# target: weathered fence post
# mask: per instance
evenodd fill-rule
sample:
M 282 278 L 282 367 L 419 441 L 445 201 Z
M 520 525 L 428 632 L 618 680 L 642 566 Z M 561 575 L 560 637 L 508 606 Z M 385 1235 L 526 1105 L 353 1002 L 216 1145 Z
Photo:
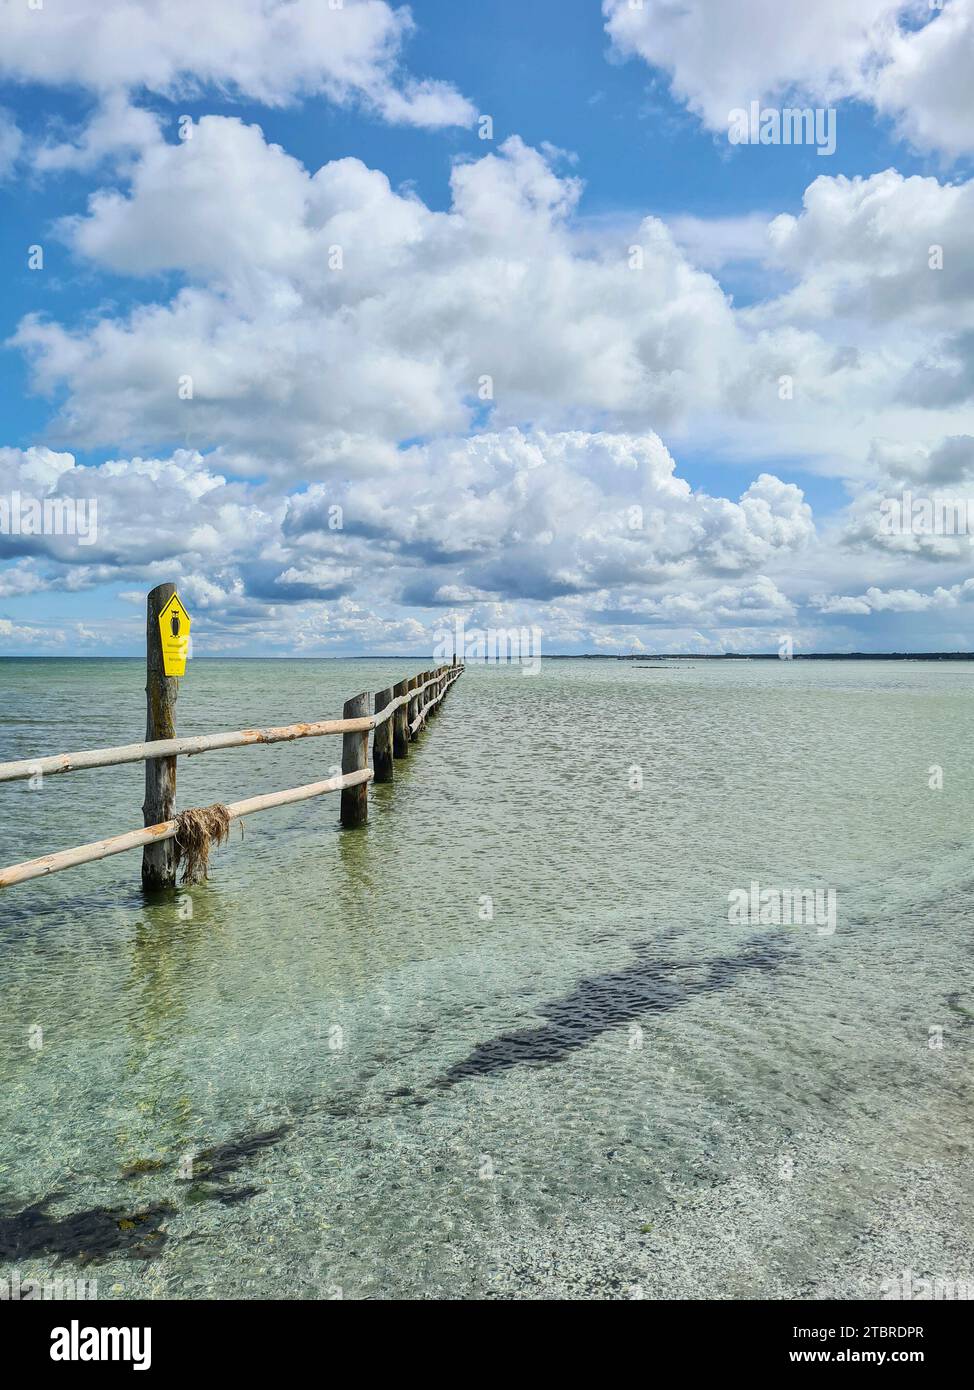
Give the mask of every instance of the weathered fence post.
M 418 730 L 415 734 L 412 729 L 412 724 L 416 717 L 417 707 L 417 699 L 415 692 L 420 680 L 418 676 L 410 677 L 407 684 L 411 697 L 407 705 L 407 712 L 409 728 L 409 737 L 411 742 L 417 738 Z
M 404 705 L 396 709 L 392 719 L 393 729 L 393 750 L 395 759 L 408 757 L 409 740 L 408 723 L 408 705 Z M 408 693 L 409 681 L 405 680 L 400 682 L 393 687 L 393 695 L 397 699 Z
M 176 738 L 175 710 L 178 688 L 178 678 L 165 676 L 159 618 L 162 610 L 176 591 L 174 583 L 164 583 L 153 589 L 147 597 L 146 662 L 147 679 L 146 684 L 147 708 L 146 741 Z M 148 827 L 173 818 L 175 802 L 177 758 L 146 759 L 145 768 L 145 798 L 143 806 L 144 825 Z M 143 847 L 142 886 L 151 890 L 174 886 L 176 881 L 175 841 L 168 840 Z
M 374 780 L 381 783 L 392 782 L 394 778 L 394 760 L 393 716 L 375 728 L 373 740 L 373 762 Z M 393 690 L 388 688 L 376 693 L 374 703 L 374 709 L 377 716 L 393 700 Z
M 351 828 L 365 824 L 368 816 L 368 786 L 366 782 L 350 788 L 343 788 L 341 792 L 341 822 L 344 827 Z M 368 730 L 360 733 L 347 732 L 343 735 L 342 758 L 342 775 L 368 769 Z M 342 715 L 343 719 L 367 718 L 370 713 L 368 692 L 360 694 L 345 702 Z

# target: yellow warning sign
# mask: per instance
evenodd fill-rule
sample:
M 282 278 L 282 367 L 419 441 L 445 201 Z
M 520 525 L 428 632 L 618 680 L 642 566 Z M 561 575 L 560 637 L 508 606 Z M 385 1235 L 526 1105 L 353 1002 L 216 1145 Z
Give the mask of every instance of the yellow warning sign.
M 189 647 L 191 619 L 177 595 L 173 594 L 160 614 L 159 619 L 164 670 L 166 676 L 184 676 Z

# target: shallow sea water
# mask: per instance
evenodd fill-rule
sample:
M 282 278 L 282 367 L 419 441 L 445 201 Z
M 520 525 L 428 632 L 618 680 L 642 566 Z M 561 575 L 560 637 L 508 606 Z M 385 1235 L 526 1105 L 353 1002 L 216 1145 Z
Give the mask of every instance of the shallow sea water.
M 902 1269 L 974 1279 L 971 1142 L 972 886 L 974 667 L 969 663 L 551 661 L 533 678 L 514 668 L 469 667 L 389 787 L 372 787 L 368 828 L 341 832 L 335 796 L 252 817 L 215 856 L 208 885 L 146 901 L 136 852 L 0 894 L 0 1276 L 97 1278 L 99 1297 L 402 1298 L 874 1297 Z M 0 760 L 141 738 L 144 674 L 138 662 L 0 662 Z M 385 687 L 424 664 L 410 661 L 196 661 L 181 688 L 178 717 L 181 734 L 330 717 L 355 691 Z M 0 861 L 5 864 L 139 826 L 142 765 L 0 786 Z M 180 759 L 179 805 L 231 800 L 318 779 L 341 757 L 337 738 Z M 727 894 L 750 885 L 836 889 L 837 928 L 729 925 Z M 943 789 L 929 787 L 931 766 L 943 767 Z

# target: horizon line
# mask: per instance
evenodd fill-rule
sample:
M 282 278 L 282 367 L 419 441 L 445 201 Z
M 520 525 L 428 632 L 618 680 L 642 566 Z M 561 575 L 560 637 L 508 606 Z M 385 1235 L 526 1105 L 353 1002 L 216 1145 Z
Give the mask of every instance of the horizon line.
M 530 660 L 600 660 L 615 661 L 764 660 L 784 662 L 806 660 L 974 660 L 974 651 L 908 651 L 874 652 L 853 651 L 849 652 L 797 652 L 784 659 L 777 652 L 673 653 L 560 653 L 540 654 Z M 198 662 L 253 661 L 424 661 L 432 659 L 428 654 L 391 654 L 249 655 L 200 656 L 190 659 Z M 33 654 L 0 653 L 0 661 L 144 661 L 143 654 Z M 491 666 L 524 665 L 521 657 L 510 657 L 505 659 L 467 659 L 463 665 Z

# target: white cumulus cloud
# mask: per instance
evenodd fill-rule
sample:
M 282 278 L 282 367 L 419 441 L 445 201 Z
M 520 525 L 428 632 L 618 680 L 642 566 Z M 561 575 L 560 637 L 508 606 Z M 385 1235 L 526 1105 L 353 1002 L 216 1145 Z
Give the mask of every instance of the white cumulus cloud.
M 820 0 L 813 5 L 804 0 L 734 0 L 696 0 L 691 4 L 675 4 L 668 0 L 603 0 L 606 29 L 618 55 L 636 56 L 667 75 L 674 94 L 714 132 L 727 132 L 729 113 L 754 101 L 783 104 L 790 101 L 833 104 L 849 97 L 872 104 L 877 112 L 892 119 L 905 137 L 917 145 L 952 157 L 974 150 L 974 87 L 969 80 L 974 60 L 974 0 L 947 0 L 939 7 L 922 0 Z
M 449 82 L 414 78 L 401 70 L 402 48 L 415 26 L 409 8 L 372 0 L 247 0 L 52 0 L 42 7 L 8 3 L 0 16 L 0 79 L 57 86 L 79 86 L 99 95 L 143 89 L 168 97 L 195 95 L 209 87 L 274 107 L 317 94 L 343 104 L 356 103 L 392 123 L 429 127 L 472 124 L 475 109 Z

